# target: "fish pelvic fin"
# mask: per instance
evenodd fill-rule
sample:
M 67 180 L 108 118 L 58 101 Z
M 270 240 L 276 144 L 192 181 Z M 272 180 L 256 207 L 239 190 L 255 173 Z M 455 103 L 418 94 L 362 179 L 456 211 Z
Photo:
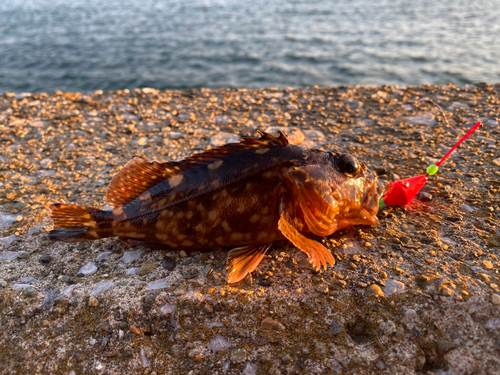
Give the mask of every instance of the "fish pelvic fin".
M 335 265 L 335 260 L 330 250 L 318 242 L 310 239 L 301 234 L 293 224 L 292 220 L 285 209 L 281 214 L 278 224 L 278 228 L 284 236 L 298 248 L 307 254 L 309 261 L 316 271 L 320 270 L 322 266 L 327 270 L 327 263 L 331 265 Z
M 112 220 L 113 212 L 103 211 L 90 207 L 84 207 L 71 204 L 56 203 L 50 205 L 49 208 L 51 211 L 51 219 L 55 228 L 48 233 L 51 240 L 57 240 L 67 242 L 75 242 L 88 241 L 108 237 L 112 235 L 111 229 L 106 229 L 105 223 Z
M 227 266 L 228 274 L 226 278 L 228 283 L 235 283 L 240 281 L 249 273 L 255 270 L 263 259 L 267 251 L 271 246 L 273 244 L 264 244 L 260 245 L 250 245 L 233 249 L 229 252 Z

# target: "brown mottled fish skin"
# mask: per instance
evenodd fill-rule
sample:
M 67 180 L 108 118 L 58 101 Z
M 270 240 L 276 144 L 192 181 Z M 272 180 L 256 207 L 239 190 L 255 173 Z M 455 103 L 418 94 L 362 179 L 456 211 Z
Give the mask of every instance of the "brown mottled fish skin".
M 108 203 L 114 208 L 112 212 L 65 204 L 54 204 L 50 206 L 54 229 L 48 234 L 51 239 L 73 242 L 116 236 L 132 244 L 160 244 L 173 249 L 203 249 L 217 247 L 238 247 L 229 253 L 227 281 L 236 282 L 256 268 L 273 242 L 288 239 L 308 255 L 311 263 L 317 269 L 335 263 L 329 250 L 316 241 L 309 239 L 309 235 L 326 236 L 347 226 L 361 224 L 378 225 L 377 212 L 382 189 L 375 175 L 351 156 L 306 149 L 289 143 L 282 133 L 278 138 L 261 132 L 261 138 L 243 138 L 240 143 L 230 144 L 194 155 L 181 162 L 160 163 L 134 158 L 112 179 L 107 194 Z

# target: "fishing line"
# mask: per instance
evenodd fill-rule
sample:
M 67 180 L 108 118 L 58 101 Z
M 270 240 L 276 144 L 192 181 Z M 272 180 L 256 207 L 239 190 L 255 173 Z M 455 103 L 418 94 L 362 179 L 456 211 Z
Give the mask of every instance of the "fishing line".
M 416 105 L 415 104 L 424 101 L 428 101 L 432 103 L 438 107 L 441 111 L 448 126 L 450 128 L 455 132 L 458 134 L 459 132 L 451 126 L 444 111 L 441 106 L 440 106 L 435 102 L 432 100 L 428 98 L 421 98 L 423 99 L 419 99 L 413 106 L 416 107 Z

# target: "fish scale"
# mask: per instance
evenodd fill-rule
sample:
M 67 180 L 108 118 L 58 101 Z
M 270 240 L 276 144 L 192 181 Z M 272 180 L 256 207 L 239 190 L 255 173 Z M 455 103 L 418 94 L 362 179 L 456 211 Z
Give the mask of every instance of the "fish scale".
M 242 138 L 239 143 L 228 144 L 190 157 L 180 162 L 159 163 L 136 158 L 127 163 L 111 180 L 106 196 L 114 211 L 102 211 L 94 208 L 58 203 L 49 206 L 54 227 L 48 238 L 69 242 L 86 241 L 115 236 L 133 245 L 160 246 L 172 249 L 202 249 L 218 247 L 233 248 L 228 255 L 227 282 L 237 282 L 258 266 L 272 243 L 287 239 L 307 254 L 313 267 L 317 270 L 335 262 L 331 252 L 320 243 L 307 237 L 329 235 L 349 225 L 378 225 L 377 213 L 382 187 L 375 175 L 350 155 L 308 149 L 290 144 L 282 133 L 277 137 L 260 131 L 261 138 Z

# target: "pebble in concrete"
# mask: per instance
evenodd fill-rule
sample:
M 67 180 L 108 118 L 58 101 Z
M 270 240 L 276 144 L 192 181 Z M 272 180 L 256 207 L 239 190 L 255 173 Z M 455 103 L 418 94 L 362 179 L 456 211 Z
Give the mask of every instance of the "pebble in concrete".
M 96 285 L 92 291 L 90 292 L 91 296 L 97 296 L 102 294 L 106 291 L 112 287 L 113 283 L 112 281 L 105 281 Z
M 133 262 L 141 257 L 141 253 L 137 251 L 133 250 L 135 251 L 128 251 L 124 253 L 122 257 L 122 261 L 123 263 L 128 264 Z
M 208 349 L 215 351 L 220 351 L 227 350 L 230 346 L 231 348 L 231 342 L 223 337 L 219 335 L 216 335 L 215 337 L 211 339 L 207 346 Z
M 248 354 L 246 350 L 242 348 L 237 348 L 231 352 L 230 359 L 232 363 L 242 363 L 246 361 Z
M 285 330 L 285 326 L 279 322 L 273 319 L 268 317 L 269 318 L 266 318 L 262 321 L 261 326 L 262 329 L 275 330 Z
M 500 305 L 500 295 L 495 293 L 493 293 L 491 297 L 491 300 L 494 305 Z
M 172 317 L 175 313 L 176 309 L 176 305 L 174 304 L 163 304 L 158 310 L 158 314 L 161 316 L 168 316 Z
M 375 297 L 385 297 L 385 296 L 382 290 L 378 285 L 374 284 L 368 286 L 365 291 L 365 295 L 368 297 L 374 296 Z
M 500 329 L 500 318 L 493 318 L 489 320 L 486 323 L 485 327 L 486 329 L 494 331 Z
M 405 284 L 399 281 L 392 279 L 388 279 L 386 282 L 384 291 L 386 296 L 388 297 L 394 294 L 403 293 L 407 290 Z
M 243 370 L 242 375 L 256 375 L 257 373 L 258 368 L 257 364 L 251 362 L 247 362 L 244 369 Z
M 97 272 L 98 268 L 93 262 L 89 262 L 82 267 L 81 267 L 77 274 L 78 277 L 87 276 L 93 274 Z
M 53 258 L 49 255 L 45 254 L 43 255 L 41 255 L 40 260 L 41 263 L 44 264 L 48 264 L 52 259 Z
M 130 275 L 139 275 L 140 273 L 140 268 L 138 267 L 134 267 L 132 268 L 126 269 L 125 274 L 129 276 Z
M 106 251 L 101 253 L 96 257 L 96 262 L 103 262 L 113 253 L 110 251 Z
M 142 276 L 148 275 L 149 274 L 156 270 L 158 267 L 158 265 L 154 263 L 146 263 L 140 267 L 140 272 L 138 273 Z
M 146 286 L 149 289 L 154 290 L 166 288 L 169 286 L 166 284 L 164 279 L 160 279 L 148 283 Z

